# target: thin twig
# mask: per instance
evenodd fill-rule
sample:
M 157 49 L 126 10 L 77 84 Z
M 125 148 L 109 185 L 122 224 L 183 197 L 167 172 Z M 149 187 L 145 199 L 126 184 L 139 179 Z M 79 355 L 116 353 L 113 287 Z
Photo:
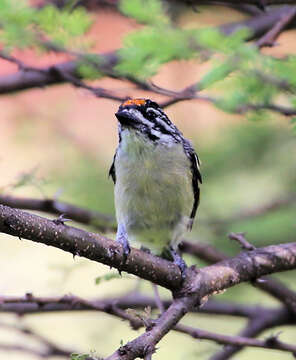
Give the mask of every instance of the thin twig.
M 294 18 L 296 14 L 296 7 L 290 7 L 287 12 L 287 13 L 282 15 L 282 16 L 276 24 L 262 37 L 255 44 L 259 47 L 270 46 L 268 47 L 274 46 L 276 39 L 284 28 L 288 26 L 288 25 Z
M 296 203 L 296 195 L 291 193 L 286 196 L 273 199 L 270 201 L 261 205 L 254 207 L 243 209 L 239 211 L 234 215 L 230 216 L 229 218 L 223 219 L 216 219 L 207 221 L 207 225 L 212 225 L 216 227 L 220 227 L 224 229 L 227 225 L 234 223 L 244 221 L 263 216 L 271 212 L 277 211 L 283 208 L 295 205 Z
M 177 324 L 174 329 L 179 332 L 185 333 L 196 339 L 205 339 L 214 341 L 219 344 L 228 345 L 241 346 L 245 347 L 246 346 L 262 348 L 269 349 L 275 349 L 287 352 L 296 353 L 296 345 L 294 345 L 282 342 L 277 338 L 270 337 L 265 340 L 256 339 L 240 336 L 234 336 L 219 334 L 212 332 L 187 326 L 182 324 Z
M 152 284 L 153 288 L 155 301 L 158 308 L 161 314 L 162 313 L 166 310 L 165 309 L 164 306 L 160 297 L 157 285 L 156 284 Z
M 29 294 L 22 296 L 0 296 L 0 312 L 8 312 L 20 315 L 53 312 L 68 311 L 72 312 L 81 311 L 101 311 L 111 315 L 117 316 L 118 313 L 114 312 L 114 308 L 125 310 L 130 308 L 135 309 L 144 309 L 148 307 L 154 309 L 158 308 L 154 297 L 144 296 L 137 292 L 119 297 L 103 298 L 104 299 L 97 298 L 85 300 L 74 295 L 70 295 L 57 297 L 40 297 Z M 256 317 L 258 313 L 263 314 L 272 312 L 276 309 L 259 306 L 251 306 L 234 303 L 210 300 L 199 309 L 198 312 L 206 314 L 225 315 L 251 318 Z M 160 299 L 165 310 L 170 306 L 172 301 L 168 299 Z M 191 312 L 196 312 L 196 309 L 192 309 Z
M 62 348 L 45 337 L 37 333 L 30 328 L 24 325 L 20 326 L 15 325 L 1 322 L 0 327 L 3 328 L 11 330 L 16 331 L 24 335 L 28 335 L 29 336 L 33 339 L 37 340 L 45 349 L 42 353 L 44 353 L 42 357 L 59 356 L 69 357 L 71 353 L 76 352 L 72 349 L 73 350 L 67 350 Z M 19 351 L 24 351 L 20 349 L 19 349 Z M 40 356 L 41 352 L 40 351 L 39 356 Z M 31 350 L 30 348 L 29 351 Z
M 0 51 L 0 58 L 4 60 L 8 61 L 15 64 L 18 68 L 19 70 L 24 72 L 29 71 L 35 72 L 39 73 L 39 72 L 44 74 L 45 72 L 45 70 L 41 68 L 29 66 L 19 59 L 2 51 Z
M 243 249 L 250 251 L 254 250 L 257 248 L 254 246 L 246 240 L 245 235 L 244 233 L 237 233 L 231 232 L 228 236 L 230 240 L 233 240 L 238 241 L 242 248 Z

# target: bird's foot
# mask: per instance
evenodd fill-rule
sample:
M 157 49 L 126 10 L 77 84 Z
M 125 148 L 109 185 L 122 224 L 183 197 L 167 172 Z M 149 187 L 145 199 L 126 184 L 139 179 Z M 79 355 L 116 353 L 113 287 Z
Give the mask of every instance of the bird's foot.
M 177 253 L 174 249 L 170 247 L 169 249 L 171 257 L 172 257 L 174 264 L 176 264 L 179 268 L 181 272 L 182 279 L 183 281 L 186 277 L 186 274 L 187 266 L 185 262 L 181 256 L 181 255 Z
M 120 224 L 118 226 L 116 237 L 116 241 L 122 246 L 123 250 L 123 255 L 122 264 L 120 265 L 124 265 L 126 262 L 129 254 L 131 250 L 129 245 L 127 233 L 124 225 Z M 119 273 L 121 274 L 121 269 L 118 269 Z
M 127 239 L 128 238 L 119 237 L 121 238 L 116 238 L 116 241 L 121 244 L 121 245 L 123 249 L 123 263 L 125 263 L 131 250 L 130 247 L 129 243 Z
M 140 250 L 148 254 L 151 254 L 151 250 L 148 248 L 142 245 L 141 244 Z

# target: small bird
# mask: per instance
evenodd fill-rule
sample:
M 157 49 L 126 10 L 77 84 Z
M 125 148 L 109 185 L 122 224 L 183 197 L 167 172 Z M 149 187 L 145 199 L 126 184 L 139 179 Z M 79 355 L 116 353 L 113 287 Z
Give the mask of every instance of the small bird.
M 129 241 L 135 241 L 146 247 L 151 248 L 159 254 L 164 250 L 169 250 L 170 257 L 179 267 L 183 275 L 186 269 L 186 265 L 178 252 L 178 246 L 182 236 L 187 230 L 191 230 L 199 201 L 200 193 L 199 184 L 202 180 L 199 168 L 200 162 L 191 144 L 171 121 L 157 103 L 148 99 L 130 99 L 121 104 L 115 115 L 119 122 L 119 143 L 109 173 L 115 185 L 114 193 L 115 199 L 116 216 L 118 225 L 116 239 L 123 247 L 126 258 L 130 251 Z

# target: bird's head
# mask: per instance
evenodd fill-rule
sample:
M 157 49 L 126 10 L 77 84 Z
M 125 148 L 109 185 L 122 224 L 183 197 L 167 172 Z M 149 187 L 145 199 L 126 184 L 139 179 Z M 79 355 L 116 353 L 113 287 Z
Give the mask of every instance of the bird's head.
M 172 122 L 168 118 L 167 116 L 157 103 L 148 99 L 143 99 L 139 98 L 137 99 L 130 99 L 121 104 L 116 114 L 115 114 L 120 124 L 122 130 L 129 129 L 135 130 L 147 136 L 153 141 L 164 140 L 170 138 L 174 138 L 180 133 Z

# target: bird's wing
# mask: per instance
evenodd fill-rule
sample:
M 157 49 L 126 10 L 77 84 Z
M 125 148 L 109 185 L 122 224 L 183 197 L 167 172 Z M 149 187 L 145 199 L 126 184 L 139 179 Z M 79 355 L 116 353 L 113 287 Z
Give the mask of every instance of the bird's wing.
M 115 185 L 116 182 L 116 176 L 115 165 L 114 165 L 117 152 L 115 152 L 111 166 L 109 170 L 108 176 L 110 177 L 110 175 L 113 181 Z
M 191 155 L 190 161 L 191 161 L 192 181 L 194 200 L 193 207 L 190 215 L 191 223 L 191 228 L 193 224 L 193 223 L 199 203 L 200 197 L 200 192 L 199 183 L 202 183 L 202 179 L 201 174 L 199 168 L 199 161 L 198 157 L 194 151 L 193 151 Z
M 199 183 L 201 184 L 202 183 L 202 179 L 199 167 L 200 166 L 200 162 L 198 157 L 194 149 L 191 144 L 188 140 L 183 138 L 183 146 L 186 154 L 191 164 L 192 181 L 192 185 L 194 198 L 193 207 L 190 216 L 190 220 L 189 227 L 191 230 L 193 223 L 199 203 L 200 196 L 200 192 Z

